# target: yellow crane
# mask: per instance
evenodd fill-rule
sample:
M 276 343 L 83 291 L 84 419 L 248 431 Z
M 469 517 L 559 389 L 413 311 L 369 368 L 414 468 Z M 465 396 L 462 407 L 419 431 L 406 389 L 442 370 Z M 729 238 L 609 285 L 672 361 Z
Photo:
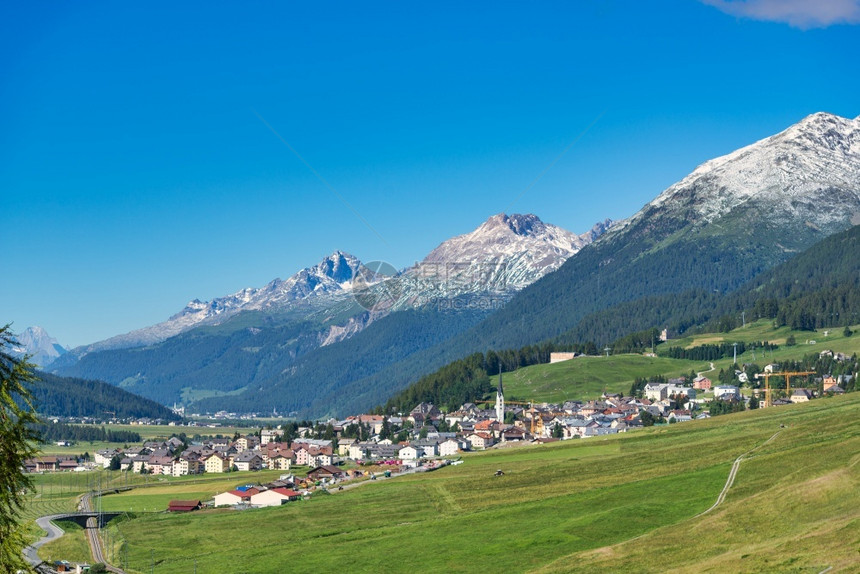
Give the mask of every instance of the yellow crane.
M 755 378 L 764 378 L 765 382 L 765 407 L 769 407 L 772 406 L 771 399 L 771 389 L 769 383 L 769 378 L 776 376 L 781 376 L 785 377 L 786 383 L 786 391 L 790 396 L 790 378 L 793 376 L 803 376 L 813 374 L 816 372 L 805 371 L 803 372 L 788 372 L 766 373 L 760 373 L 755 375 Z

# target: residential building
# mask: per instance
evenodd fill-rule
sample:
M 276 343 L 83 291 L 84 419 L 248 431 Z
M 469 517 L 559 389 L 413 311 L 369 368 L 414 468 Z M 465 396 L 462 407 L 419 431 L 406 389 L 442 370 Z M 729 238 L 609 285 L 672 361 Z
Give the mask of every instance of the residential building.
M 737 386 L 729 385 L 720 385 L 715 387 L 714 388 L 714 398 L 718 400 L 740 400 L 740 393 Z
M 236 467 L 237 470 L 242 471 L 247 471 L 260 470 L 262 467 L 262 458 L 259 453 L 252 451 L 244 451 L 235 455 L 232 460 L 232 465 Z
M 229 468 L 229 460 L 222 454 L 215 452 L 210 455 L 202 461 L 204 465 L 205 472 L 210 473 L 221 473 L 226 472 Z
M 278 442 L 283 435 L 284 431 L 280 429 L 262 429 L 260 435 L 260 443 L 262 447 L 272 442 Z
M 644 388 L 644 394 L 647 399 L 654 401 L 659 401 L 667 398 L 666 391 L 668 385 L 657 383 L 647 383 Z
M 706 391 L 712 389 L 712 382 L 709 378 L 702 376 L 698 376 L 694 379 L 693 386 L 694 389 Z
M 398 455 L 400 459 L 405 460 L 416 460 L 421 458 L 424 454 L 423 448 L 413 445 L 408 445 L 403 447 L 398 451 Z
M 268 468 L 273 469 L 286 470 L 290 470 L 292 463 L 292 459 L 284 455 L 279 452 L 278 454 L 273 457 L 269 459 Z
M 273 488 L 255 494 L 250 497 L 250 504 L 254 506 L 264 507 L 275 506 L 279 506 L 290 501 L 300 498 L 300 493 L 286 488 Z
M 488 448 L 494 444 L 495 444 L 495 440 L 491 434 L 482 432 L 477 432 L 468 436 L 467 439 L 470 443 L 473 449 L 483 449 Z
M 460 439 L 455 439 L 451 438 L 439 444 L 439 456 L 451 456 L 462 450 L 466 450 L 466 442 Z

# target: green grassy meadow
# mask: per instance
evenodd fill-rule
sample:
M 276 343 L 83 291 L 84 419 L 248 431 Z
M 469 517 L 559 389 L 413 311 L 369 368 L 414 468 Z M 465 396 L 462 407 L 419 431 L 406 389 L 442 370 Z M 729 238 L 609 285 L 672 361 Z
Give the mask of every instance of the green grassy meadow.
M 72 521 L 64 520 L 56 524 L 65 531 L 64 535 L 58 539 L 45 545 L 40 548 L 38 553 L 40 558 L 48 562 L 58 560 L 65 560 L 82 563 L 90 563 L 92 559 L 86 537 L 86 532 L 84 528 Z
M 198 499 L 205 502 L 217 494 L 247 484 L 265 483 L 276 479 L 286 471 L 277 470 L 265 470 L 267 471 L 200 475 L 193 477 L 177 477 L 186 479 L 181 481 L 177 479 L 114 494 L 109 494 L 101 497 L 101 508 L 106 511 L 153 512 L 165 510 L 170 500 L 179 499 Z
M 243 511 L 209 510 L 185 515 L 149 514 L 110 525 L 112 539 L 123 541 L 129 572 L 149 572 L 151 548 L 157 573 L 188 572 L 195 563 L 202 572 L 219 571 L 228 555 L 232 572 L 332 571 L 347 568 L 353 572 L 398 572 L 418 567 L 425 571 L 590 572 L 598 570 L 644 572 L 818 572 L 832 565 L 835 571 L 851 571 L 858 562 L 860 507 L 858 463 L 860 459 L 860 393 L 798 405 L 753 411 L 606 437 L 464 455 L 464 464 L 429 473 L 406 476 L 275 508 Z M 732 460 L 780 432 L 778 436 L 743 463 L 725 502 L 709 515 L 696 516 L 714 503 L 726 480 Z M 495 469 L 504 469 L 505 476 L 494 477 Z M 266 533 L 277 533 L 278 544 Z
M 836 327 L 814 331 L 796 331 L 785 327 L 773 328 L 769 320 L 761 320 L 727 333 L 698 335 L 667 341 L 665 347 L 676 346 L 690 348 L 706 344 L 741 341 L 747 342 L 760 341 L 769 341 L 778 345 L 778 349 L 764 353 L 760 349 L 753 352 L 749 350 L 737 356 L 738 364 L 753 363 L 763 366 L 772 362 L 801 359 L 806 355 L 828 350 L 849 354 L 860 353 L 860 335 L 858 326 L 851 327 L 855 334 L 848 337 L 843 335 L 843 327 Z M 728 369 L 733 367 L 733 359 L 731 357 L 714 361 L 715 371 L 708 375 L 715 381 L 720 369 Z M 790 335 L 794 335 L 797 345 L 786 347 L 785 342 Z
M 703 371 L 710 368 L 708 363 L 660 357 L 649 357 L 637 354 L 623 354 L 606 357 L 580 357 L 572 360 L 551 364 L 543 364 L 526 367 L 505 374 L 503 379 L 506 396 L 515 397 L 519 400 L 533 400 L 537 402 L 559 402 L 570 398 L 579 400 L 599 398 L 604 391 L 627 394 L 635 378 L 656 375 L 671 377 L 684 375 L 694 371 Z
M 780 345 L 777 350 L 764 353 L 760 350 L 738 354 L 738 363 L 755 363 L 763 365 L 776 361 L 801 358 L 807 354 L 820 352 L 826 349 L 851 354 L 860 352 L 860 332 L 847 338 L 843 334 L 843 328 L 835 328 L 817 331 L 793 331 L 787 328 L 773 328 L 770 321 L 761 320 L 727 333 L 709 333 L 670 340 L 657 348 L 657 358 L 636 354 L 624 354 L 596 357 L 581 357 L 560 363 L 535 365 L 504 374 L 505 395 L 522 401 L 559 402 L 567 399 L 584 400 L 598 398 L 603 391 L 627 394 L 635 378 L 658 375 L 676 377 L 695 372 L 709 372 L 710 362 L 673 359 L 660 355 L 662 349 L 678 346 L 688 348 L 708 344 L 739 341 L 769 341 Z M 720 369 L 732 367 L 733 358 L 714 360 L 714 371 L 708 374 L 714 381 Z M 789 335 L 794 335 L 797 343 L 794 347 L 784 345 Z M 857 332 L 860 327 L 853 327 Z

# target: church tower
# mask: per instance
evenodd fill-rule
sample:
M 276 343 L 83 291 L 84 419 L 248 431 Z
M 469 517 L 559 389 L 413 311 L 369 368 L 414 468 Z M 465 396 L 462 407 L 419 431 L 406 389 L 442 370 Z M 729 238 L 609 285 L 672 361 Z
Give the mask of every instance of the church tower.
M 496 418 L 498 422 L 503 423 L 504 421 L 504 399 L 502 383 L 502 371 L 500 365 L 499 374 L 499 378 L 498 382 L 496 398 L 495 407 Z

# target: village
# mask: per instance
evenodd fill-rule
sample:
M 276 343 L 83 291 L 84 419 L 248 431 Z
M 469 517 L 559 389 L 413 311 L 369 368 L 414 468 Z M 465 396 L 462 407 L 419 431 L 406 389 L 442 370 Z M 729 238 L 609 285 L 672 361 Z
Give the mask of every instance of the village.
M 819 395 L 841 394 L 846 375 L 819 377 L 817 392 L 806 388 L 791 388 L 772 401 L 769 389 L 752 389 L 748 397 L 735 385 L 715 385 L 702 372 L 694 376 L 647 382 L 631 389 L 631 396 L 605 393 L 597 400 L 534 404 L 506 400 L 500 373 L 493 404 L 467 402 L 453 412 L 444 412 L 431 403 L 419 403 L 410 412 L 391 416 L 363 414 L 325 422 L 326 438 L 322 438 L 319 428 L 299 427 L 295 435 L 286 439 L 284 428 L 264 428 L 252 433 L 190 441 L 177 435 L 165 440 L 144 441 L 142 445 L 97 450 L 90 462 L 64 456 L 42 456 L 27 463 L 28 472 L 84 471 L 99 468 L 149 475 L 178 477 L 198 474 L 248 473 L 265 469 L 284 471 L 279 479 L 262 485 L 253 482 L 215 496 L 211 501 L 172 501 L 167 510 L 186 511 L 208 506 L 241 508 L 273 506 L 298 500 L 320 489 L 340 489 L 365 481 L 383 479 L 409 472 L 434 470 L 452 462 L 460 453 L 611 435 L 657 424 L 675 424 L 709 417 L 719 404 L 723 412 L 809 401 Z M 780 376 L 768 366 L 762 377 Z M 743 383 L 749 382 L 740 369 L 736 374 Z

